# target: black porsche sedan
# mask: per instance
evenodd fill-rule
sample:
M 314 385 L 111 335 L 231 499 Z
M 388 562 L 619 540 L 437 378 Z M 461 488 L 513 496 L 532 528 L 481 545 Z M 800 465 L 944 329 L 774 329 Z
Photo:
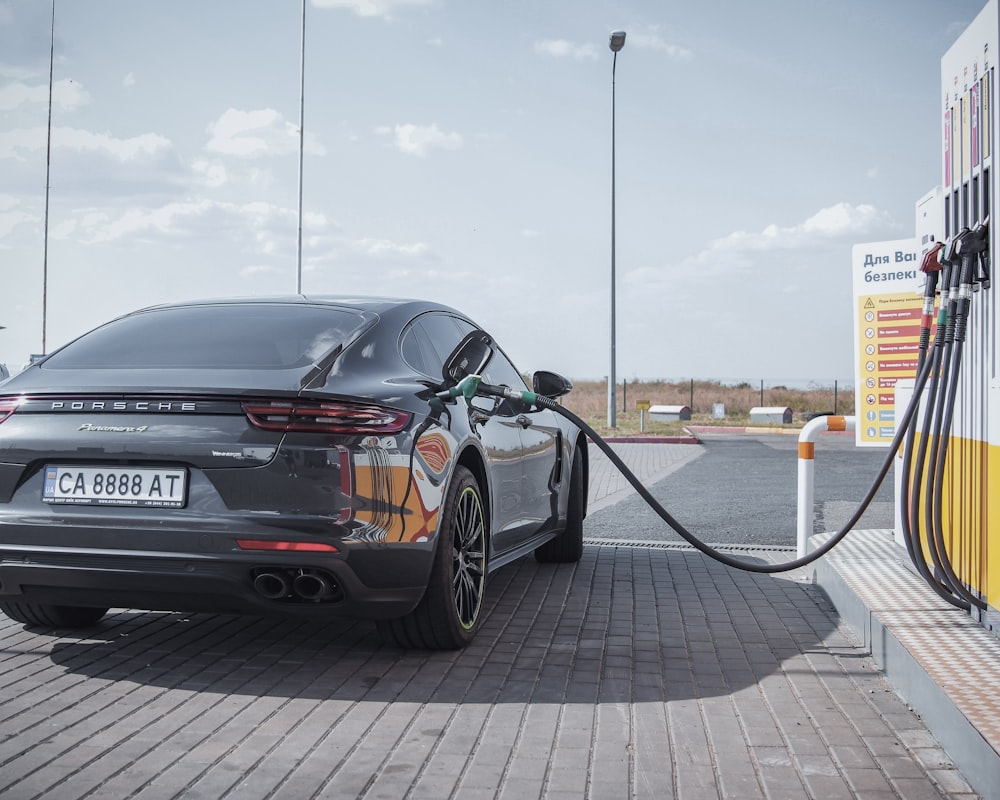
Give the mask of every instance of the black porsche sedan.
M 581 556 L 588 464 L 585 436 L 562 416 L 517 400 L 480 396 L 439 399 L 471 373 L 488 383 L 527 391 L 524 379 L 491 337 L 463 314 L 442 305 L 412 300 L 296 296 L 190 302 L 146 308 L 101 325 L 0 385 L 0 611 L 27 625 L 57 628 L 94 626 L 110 608 L 227 613 L 312 615 L 343 614 L 374 619 L 384 639 L 404 648 L 449 649 L 467 645 L 480 625 L 488 573 L 529 553 L 546 562 L 576 561 Z M 534 374 L 532 391 L 551 399 L 570 391 L 571 383 L 553 372 Z

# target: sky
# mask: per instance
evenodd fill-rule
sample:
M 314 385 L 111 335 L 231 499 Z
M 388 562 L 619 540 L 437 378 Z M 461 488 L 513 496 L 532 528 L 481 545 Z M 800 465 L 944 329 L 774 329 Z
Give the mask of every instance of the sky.
M 523 372 L 549 368 L 576 380 L 606 378 L 611 365 L 612 159 L 614 154 L 615 369 L 618 380 L 696 378 L 777 383 L 854 381 L 851 246 L 914 236 L 915 202 L 941 182 L 941 58 L 986 0 L 771 0 L 763 4 L 735 0 L 307 0 L 304 16 L 300 0 L 54 0 L 39 0 L 0 0 L 0 327 L 0 362 L 16 370 L 34 353 L 53 350 L 107 320 L 151 304 L 199 298 L 296 294 L 333 294 L 417 297 L 455 306 L 492 333 Z M 610 31 L 626 30 L 626 46 L 615 58 L 607 45 Z M 300 109 L 302 117 L 301 217 L 299 211 Z

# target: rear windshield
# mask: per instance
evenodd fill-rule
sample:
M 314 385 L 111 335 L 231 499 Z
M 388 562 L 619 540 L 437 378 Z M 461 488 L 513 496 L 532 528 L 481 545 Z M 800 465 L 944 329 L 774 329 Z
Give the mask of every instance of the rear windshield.
M 365 325 L 365 317 L 360 313 L 345 309 L 290 305 L 247 304 L 243 305 L 215 305 L 162 309 L 142 312 L 111 322 L 81 337 L 47 359 L 43 367 L 61 369 L 175 369 L 287 369 L 312 365 L 346 343 Z

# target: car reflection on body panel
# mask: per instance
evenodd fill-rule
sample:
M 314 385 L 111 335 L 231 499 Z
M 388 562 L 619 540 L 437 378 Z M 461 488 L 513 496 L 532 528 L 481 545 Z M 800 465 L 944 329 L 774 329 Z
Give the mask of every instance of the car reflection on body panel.
M 575 561 L 581 556 L 588 461 L 585 436 L 558 414 L 512 401 L 476 397 L 442 405 L 434 396 L 471 373 L 525 391 L 523 379 L 491 337 L 454 309 L 425 301 L 300 296 L 202 301 L 147 308 L 100 326 L 6 381 L 0 389 L 0 610 L 26 624 L 56 627 L 93 626 L 111 607 L 310 616 L 341 614 L 372 618 L 385 639 L 405 648 L 457 648 L 469 642 L 480 625 L 487 573 L 532 552 L 541 561 Z M 533 391 L 555 398 L 571 385 L 551 373 L 536 373 Z

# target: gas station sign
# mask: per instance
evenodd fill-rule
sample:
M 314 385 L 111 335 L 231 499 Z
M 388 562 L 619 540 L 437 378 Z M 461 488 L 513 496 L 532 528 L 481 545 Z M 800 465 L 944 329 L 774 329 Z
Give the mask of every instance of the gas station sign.
M 916 377 L 923 299 L 924 274 L 919 270 L 921 258 L 919 239 L 907 239 L 884 242 L 855 245 L 852 252 L 852 266 L 854 293 L 854 311 L 856 442 L 859 446 L 887 446 L 895 436 L 895 387 L 897 380 Z

